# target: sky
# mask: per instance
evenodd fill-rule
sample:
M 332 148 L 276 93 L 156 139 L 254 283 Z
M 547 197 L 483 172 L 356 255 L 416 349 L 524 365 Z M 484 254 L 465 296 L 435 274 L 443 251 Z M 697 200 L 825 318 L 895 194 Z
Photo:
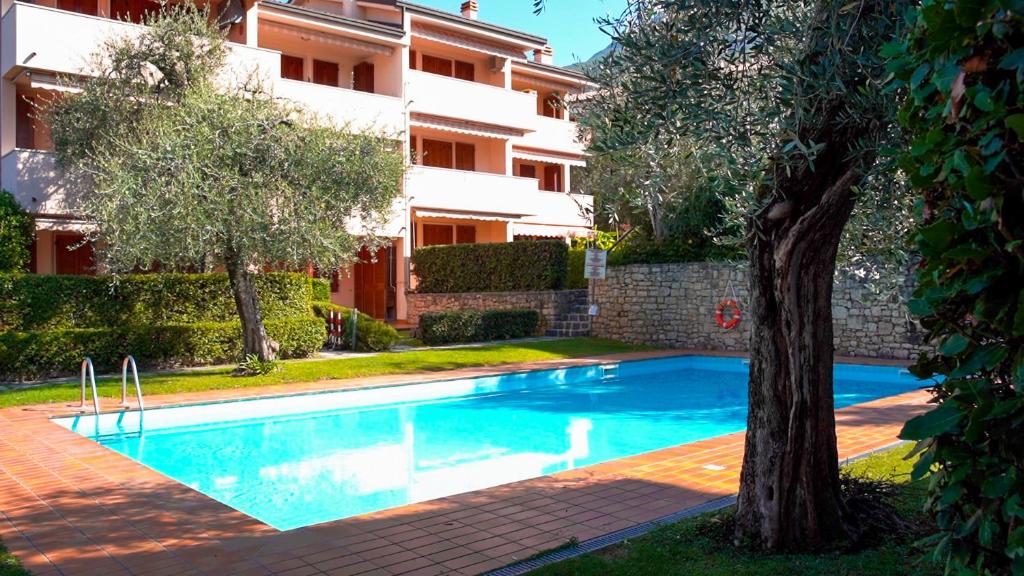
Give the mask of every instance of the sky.
M 617 17 L 625 8 L 627 0 L 547 0 L 547 8 L 539 15 L 533 15 L 533 0 L 478 0 L 480 8 L 479 20 L 546 37 L 555 50 L 555 64 L 563 66 L 585 60 L 608 45 L 610 39 L 594 24 L 594 19 L 610 14 Z M 417 3 L 454 13 L 458 12 L 463 0 L 413 0 Z

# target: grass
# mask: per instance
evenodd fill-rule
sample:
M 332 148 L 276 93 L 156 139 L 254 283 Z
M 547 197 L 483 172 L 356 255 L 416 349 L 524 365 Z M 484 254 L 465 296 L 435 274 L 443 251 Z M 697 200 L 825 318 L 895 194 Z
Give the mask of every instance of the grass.
M 590 338 L 569 339 L 485 345 L 477 347 L 434 350 L 422 350 L 326 360 L 299 360 L 282 362 L 280 370 L 262 376 L 240 377 L 231 375 L 232 369 L 226 368 L 149 375 L 142 377 L 143 390 L 146 396 L 212 390 L 257 387 L 282 384 L 421 372 L 433 372 L 470 367 L 494 366 L 504 364 L 569 358 L 635 351 L 645 348 L 613 341 Z M 74 401 L 79 398 L 79 383 L 75 381 L 0 392 L 0 408 L 23 405 Z M 118 398 L 120 394 L 120 377 L 97 379 L 100 397 Z
M 29 573 L 22 567 L 18 561 L 7 549 L 0 541 L 0 576 L 29 576 Z
M 926 534 L 933 525 L 922 512 L 926 484 L 909 482 L 910 463 L 901 460 L 910 447 L 901 446 L 850 464 L 847 469 L 855 476 L 877 479 L 890 479 L 900 484 L 900 495 L 895 508 L 922 532 L 903 539 L 889 538 L 884 545 L 858 552 L 844 554 L 836 552 L 820 554 L 767 555 L 735 549 L 731 543 L 730 510 L 704 515 L 659 528 L 643 536 L 600 551 L 539 569 L 531 574 L 538 576 L 639 576 L 644 575 L 675 576 L 693 575 L 710 576 L 807 576 L 825 574 L 833 576 L 930 576 L 942 574 L 942 567 L 923 558 L 923 553 L 915 547 L 913 540 Z

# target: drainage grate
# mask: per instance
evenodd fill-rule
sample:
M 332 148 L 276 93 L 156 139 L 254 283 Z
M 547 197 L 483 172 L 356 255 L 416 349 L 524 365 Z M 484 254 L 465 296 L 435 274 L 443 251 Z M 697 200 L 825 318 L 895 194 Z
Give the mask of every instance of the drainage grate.
M 694 516 L 718 510 L 734 504 L 736 500 L 736 496 L 729 496 L 715 500 L 648 522 L 618 531 L 583 542 L 576 546 L 552 551 L 534 558 L 522 561 L 487 573 L 487 576 L 519 576 L 541 567 L 598 550 L 644 534 L 662 525 L 673 523 Z

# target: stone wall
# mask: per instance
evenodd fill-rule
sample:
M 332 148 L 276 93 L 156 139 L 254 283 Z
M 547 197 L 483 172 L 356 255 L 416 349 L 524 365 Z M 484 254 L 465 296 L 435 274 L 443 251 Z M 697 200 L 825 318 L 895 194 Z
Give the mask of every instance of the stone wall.
M 595 299 L 600 308 L 598 316 L 593 319 L 592 332 L 594 336 L 664 347 L 740 351 L 748 350 L 749 323 L 745 318 L 735 330 L 726 331 L 714 322 L 715 305 L 724 297 L 733 297 L 729 287 L 730 281 L 742 308 L 749 303 L 746 266 L 714 263 L 647 264 L 641 264 L 609 268 L 607 279 L 596 283 Z M 898 298 L 878 296 L 856 281 L 843 281 L 835 287 L 833 301 L 835 346 L 838 355 L 902 359 L 915 357 L 922 348 L 920 329 L 908 316 L 904 306 Z
M 559 315 L 567 312 L 582 298 L 585 304 L 586 298 L 586 290 L 565 290 L 559 291 L 466 293 L 445 294 L 437 293 L 408 293 L 408 323 L 418 326 L 420 314 L 426 312 L 466 309 L 536 309 L 544 315 L 549 327 L 555 325 Z

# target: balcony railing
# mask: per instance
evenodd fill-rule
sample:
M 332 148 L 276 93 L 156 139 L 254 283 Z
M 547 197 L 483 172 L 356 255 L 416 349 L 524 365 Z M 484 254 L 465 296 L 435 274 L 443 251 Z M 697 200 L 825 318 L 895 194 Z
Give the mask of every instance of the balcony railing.
M 535 98 L 531 95 L 490 85 L 462 80 L 415 70 L 408 70 L 407 96 L 411 111 L 490 124 L 495 124 L 527 130 L 533 129 L 536 106 Z
M 404 110 L 400 98 L 293 80 L 279 78 L 274 81 L 274 92 L 276 96 L 293 101 L 308 110 L 324 115 L 339 124 L 348 124 L 355 130 L 372 130 L 387 134 L 397 134 L 404 130 Z
M 512 143 L 526 147 L 575 154 L 583 154 L 585 150 L 584 146 L 577 141 L 577 134 L 578 126 L 575 122 L 542 116 L 535 114 L 532 119 L 533 131 L 520 138 L 515 139 Z
M 576 202 L 592 207 L 592 199 L 588 196 L 571 196 L 567 194 L 538 190 L 538 179 L 515 177 L 497 174 L 415 166 L 408 172 L 406 190 L 411 206 L 448 210 L 522 216 L 524 222 L 571 226 L 589 226 Z

